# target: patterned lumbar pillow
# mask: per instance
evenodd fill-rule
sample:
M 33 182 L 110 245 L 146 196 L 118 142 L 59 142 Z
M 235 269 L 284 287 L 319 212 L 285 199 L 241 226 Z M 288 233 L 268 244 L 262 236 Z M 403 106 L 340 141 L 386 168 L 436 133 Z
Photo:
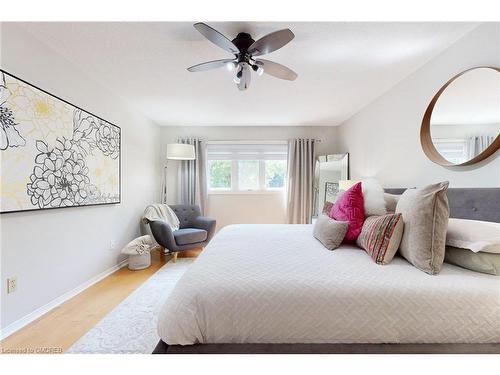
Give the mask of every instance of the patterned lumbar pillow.
M 348 227 L 348 222 L 337 221 L 331 218 L 326 215 L 320 215 L 317 219 L 314 225 L 313 232 L 314 237 L 320 241 L 328 250 L 333 250 L 339 246 L 342 242 L 347 231 Z
M 404 225 L 401 214 L 388 214 L 380 216 L 371 216 L 366 219 L 363 225 L 361 233 L 357 239 L 356 243 L 368 253 L 377 264 L 387 264 L 392 260 L 398 249 L 401 241 Z
M 437 274 L 441 270 L 444 259 L 446 238 L 449 213 L 449 207 L 446 193 L 449 184 L 447 181 L 427 186 L 420 189 L 407 189 L 401 196 L 396 207 L 396 213 L 402 213 L 405 228 L 403 234 L 399 250 L 400 254 L 412 264 L 424 272 L 431 274 Z

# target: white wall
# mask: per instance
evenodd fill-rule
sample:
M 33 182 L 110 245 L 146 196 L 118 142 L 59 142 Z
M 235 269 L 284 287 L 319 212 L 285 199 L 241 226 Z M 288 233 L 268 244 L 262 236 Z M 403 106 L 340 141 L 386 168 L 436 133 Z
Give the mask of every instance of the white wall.
M 139 219 L 146 204 L 156 200 L 159 194 L 159 128 L 127 105 L 115 95 L 104 88 L 91 77 L 84 74 L 33 37 L 14 24 L 3 24 L 1 43 L 2 60 L 1 65 L 3 69 L 120 126 L 122 130 L 122 203 L 117 205 L 71 208 L 44 211 L 6 214 L 1 215 L 1 327 L 5 327 L 15 321 L 117 264 L 121 259 L 119 252 L 122 246 L 139 234 Z M 18 292 L 6 295 L 6 277 L 18 276 Z
M 351 177 L 355 179 L 369 177 L 377 178 L 385 187 L 421 186 L 436 181 L 449 180 L 452 187 L 485 187 L 500 186 L 500 158 L 498 152 L 487 160 L 474 166 L 445 168 L 432 163 L 425 155 L 421 148 L 419 134 L 422 117 L 430 101 L 436 92 L 449 78 L 466 69 L 477 66 L 500 66 L 500 23 L 489 23 L 480 25 L 438 56 L 416 71 L 397 85 L 342 124 L 339 129 L 339 152 L 350 152 Z
M 277 127 L 194 127 L 163 127 L 162 132 L 162 156 L 166 156 L 166 144 L 175 142 L 179 136 L 196 136 L 206 140 L 287 140 L 291 138 L 305 137 L 321 139 L 317 147 L 317 155 L 337 153 L 337 129 L 333 127 L 310 127 L 306 126 L 294 127 L 281 126 Z M 271 194 L 239 193 L 237 194 L 219 194 L 209 195 L 207 214 L 217 219 L 217 228 L 220 229 L 226 225 L 240 223 L 285 223 L 285 199 L 283 194 Z M 174 161 L 168 161 L 168 202 L 173 203 L 177 202 L 177 171 L 178 163 Z

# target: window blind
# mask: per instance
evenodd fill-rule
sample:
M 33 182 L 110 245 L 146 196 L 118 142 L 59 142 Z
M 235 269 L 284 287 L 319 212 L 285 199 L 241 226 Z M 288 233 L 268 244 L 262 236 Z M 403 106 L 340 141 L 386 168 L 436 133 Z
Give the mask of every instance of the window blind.
M 207 156 L 208 160 L 287 160 L 287 146 L 285 143 L 273 144 L 233 143 L 235 144 L 225 143 L 216 143 L 210 144 L 207 145 Z

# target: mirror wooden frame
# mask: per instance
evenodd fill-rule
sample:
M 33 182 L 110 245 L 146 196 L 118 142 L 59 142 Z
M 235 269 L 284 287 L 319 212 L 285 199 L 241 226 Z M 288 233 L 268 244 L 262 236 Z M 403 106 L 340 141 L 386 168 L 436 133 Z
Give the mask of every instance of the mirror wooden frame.
M 456 75 L 446 82 L 434 96 L 426 109 L 422 122 L 420 132 L 420 139 L 422 148 L 427 157 L 432 161 L 437 164 L 448 167 L 453 166 L 466 166 L 474 164 L 483 160 L 494 154 L 500 147 L 500 133 L 496 138 L 494 142 L 485 150 L 473 158 L 463 163 L 457 164 L 451 162 L 444 158 L 436 149 L 432 141 L 430 129 L 430 123 L 433 110 L 439 98 L 449 85 L 454 81 L 463 75 L 473 70 L 484 68 L 496 70 L 500 75 L 500 68 L 487 66 L 480 66 L 468 69 Z

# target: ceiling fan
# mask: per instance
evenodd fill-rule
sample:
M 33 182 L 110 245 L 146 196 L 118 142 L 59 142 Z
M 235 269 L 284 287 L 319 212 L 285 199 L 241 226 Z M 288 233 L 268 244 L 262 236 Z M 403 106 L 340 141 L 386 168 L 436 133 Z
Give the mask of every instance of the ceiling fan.
M 191 72 L 196 72 L 219 68 L 226 66 L 231 71 L 236 71 L 234 80 L 239 90 L 245 90 L 249 87 L 251 80 L 251 72 L 252 70 L 259 75 L 265 73 L 281 79 L 293 81 L 297 78 L 297 74 L 287 67 L 275 62 L 263 59 L 255 59 L 259 56 L 270 53 L 283 47 L 293 39 L 294 35 L 291 30 L 285 29 L 273 32 L 255 41 L 248 33 L 239 33 L 232 41 L 216 30 L 204 23 L 197 23 L 193 25 L 198 31 L 210 41 L 221 48 L 233 54 L 235 58 L 216 60 L 202 63 L 186 68 Z

